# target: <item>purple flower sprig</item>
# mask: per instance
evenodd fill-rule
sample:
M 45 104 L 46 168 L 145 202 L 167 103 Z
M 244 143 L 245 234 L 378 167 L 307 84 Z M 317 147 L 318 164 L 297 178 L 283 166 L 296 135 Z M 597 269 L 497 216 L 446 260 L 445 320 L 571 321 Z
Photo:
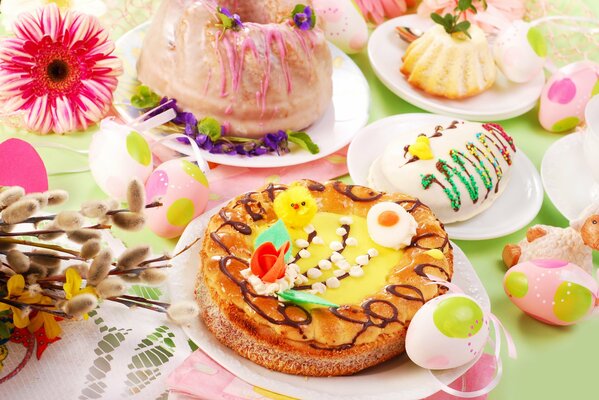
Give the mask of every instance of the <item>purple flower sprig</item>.
M 295 26 L 301 30 L 306 31 L 311 29 L 315 27 L 316 23 L 316 16 L 311 8 L 311 7 L 301 4 L 295 6 L 292 12 L 291 17 Z
M 223 30 L 231 29 L 236 31 L 244 27 L 240 17 L 238 14 L 231 13 L 227 8 L 223 7 L 219 7 L 217 10 L 217 15 L 221 22 Z

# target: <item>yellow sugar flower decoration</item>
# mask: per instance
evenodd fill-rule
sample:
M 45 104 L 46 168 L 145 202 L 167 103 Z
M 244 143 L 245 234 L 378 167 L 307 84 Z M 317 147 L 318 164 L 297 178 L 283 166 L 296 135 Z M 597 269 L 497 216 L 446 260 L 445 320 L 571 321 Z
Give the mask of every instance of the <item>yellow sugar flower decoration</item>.
M 23 276 L 19 274 L 11 276 L 7 283 L 7 288 L 8 294 L 4 299 L 16 301 L 23 303 L 30 304 L 38 303 L 41 299 L 41 294 L 33 294 L 28 291 L 25 291 L 25 281 Z M 26 328 L 30 322 L 27 312 L 25 314 L 17 307 L 2 303 L 0 303 L 0 311 L 11 310 L 13 315 L 13 323 L 18 328 Z
M 63 288 L 65 292 L 65 297 L 68 301 L 77 295 L 87 293 L 91 294 L 96 296 L 95 290 L 92 286 L 87 286 L 81 289 L 82 283 L 82 279 L 78 271 L 74 268 L 68 268 L 65 273 L 66 279 L 65 283 L 63 284 Z M 87 320 L 89 316 L 86 314 L 82 317 Z
M 53 315 L 42 311 L 38 311 L 36 315 L 32 318 L 30 323 L 28 329 L 32 334 L 38 330 L 43 326 L 45 330 L 46 336 L 49 339 L 53 339 L 60 335 L 61 331 L 60 326 Z M 46 296 L 42 296 L 40 303 L 46 305 L 52 304 L 52 299 Z

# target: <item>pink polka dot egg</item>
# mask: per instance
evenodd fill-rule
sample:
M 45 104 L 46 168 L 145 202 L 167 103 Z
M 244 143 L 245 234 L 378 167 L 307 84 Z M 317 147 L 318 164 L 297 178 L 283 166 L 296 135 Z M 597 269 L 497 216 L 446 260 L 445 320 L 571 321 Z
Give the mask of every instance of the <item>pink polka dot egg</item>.
M 599 289 L 597 283 L 591 275 L 575 264 L 558 260 L 534 260 L 520 263 L 509 269 L 504 278 L 504 290 L 514 304 L 527 314 L 540 321 L 553 325 L 571 325 L 577 323 L 591 313 L 595 306 Z
M 147 226 L 156 234 L 162 237 L 171 238 L 179 236 L 190 222 L 204 211 L 207 204 L 209 191 L 207 178 L 195 162 L 184 159 L 172 159 L 162 164 L 154 170 L 145 183 L 147 202 L 159 201 L 164 205 L 146 210 Z
M 567 65 L 554 74 L 546 83 L 540 97 L 539 120 L 542 126 L 547 130 L 553 132 L 563 132 L 570 131 L 584 121 L 584 110 L 590 98 L 599 93 L 599 64 L 589 61 L 583 61 Z
M 471 297 L 464 294 L 451 293 L 434 298 L 423 305 L 417 312 L 410 323 L 406 337 L 406 351 L 410 359 L 417 365 L 423 368 L 434 370 L 449 369 L 465 365 L 475 360 L 484 348 L 489 336 L 489 320 L 480 305 Z

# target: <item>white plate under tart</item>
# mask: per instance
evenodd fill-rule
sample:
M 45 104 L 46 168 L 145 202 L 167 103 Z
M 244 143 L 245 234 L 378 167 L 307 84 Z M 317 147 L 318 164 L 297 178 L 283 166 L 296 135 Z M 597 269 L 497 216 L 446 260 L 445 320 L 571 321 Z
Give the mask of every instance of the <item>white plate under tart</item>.
M 524 114 L 534 107 L 541 93 L 545 81 L 543 73 L 538 74 L 532 81 L 521 84 L 510 82 L 498 71 L 497 78 L 493 86 L 479 95 L 464 99 L 453 100 L 431 95 L 412 86 L 400 71 L 402 63 L 401 59 L 407 48 L 408 44 L 400 39 L 396 32 L 396 27 L 403 26 L 425 30 L 434 23 L 429 19 L 420 17 L 416 15 L 407 15 L 392 19 L 380 25 L 371 35 L 368 45 L 368 55 L 374 71 L 380 80 L 393 92 L 404 100 L 427 111 L 475 121 L 494 121 L 511 118 Z
M 508 184 L 504 191 L 488 209 L 473 217 L 468 220 L 444 225 L 451 239 L 470 240 L 484 240 L 505 236 L 522 228 L 535 218 L 541 208 L 543 199 L 543 189 L 540 176 L 536 168 L 524 153 L 518 147 L 512 168 L 512 175 Z M 363 128 L 356 136 L 349 147 L 347 161 L 350 175 L 355 184 L 368 186 L 368 174 L 371 165 L 382 153 L 387 145 L 397 137 L 400 131 L 410 132 L 422 126 L 428 125 L 449 123 L 456 118 L 439 115 L 422 113 L 396 115 L 379 120 Z
M 395 400 L 415 400 L 430 396 L 440 390 L 438 383 L 432 378 L 428 371 L 416 366 L 404 355 L 351 376 L 333 377 L 304 377 L 275 372 L 260 366 L 242 357 L 219 342 L 198 317 L 190 326 L 184 327 L 185 333 L 209 356 L 230 372 L 250 384 L 281 394 L 295 398 L 329 400 L 342 398 L 348 400 L 358 399 Z M 169 288 L 172 301 L 195 301 L 194 293 L 197 271 L 200 264 L 199 255 L 204 232 L 211 217 L 218 212 L 220 206 L 207 212 L 190 223 L 182 235 L 174 251 L 179 251 L 197 239 L 201 239 L 186 252 L 172 260 L 173 267 L 169 272 Z M 454 274 L 452 281 L 458 285 L 468 294 L 477 300 L 485 310 L 490 310 L 490 301 L 483 285 L 468 259 L 458 246 L 452 243 L 454 251 Z M 436 374 L 443 382 L 449 384 L 467 371 L 470 365 Z
M 225 165 L 253 168 L 262 168 L 281 167 L 302 164 L 325 157 L 339 150 L 348 144 L 356 134 L 368 121 L 370 102 L 370 90 L 367 80 L 357 65 L 344 53 L 329 42 L 329 46 L 333 60 L 333 96 L 331 105 L 322 117 L 305 130 L 320 149 L 320 153 L 312 154 L 294 144 L 290 144 L 291 152 L 282 156 L 273 153 L 256 157 L 250 157 L 238 155 L 214 154 L 202 150 L 202 155 L 207 161 Z M 143 39 L 149 27 L 149 21 L 126 33 L 116 41 L 116 55 L 123 61 L 124 73 L 119 79 L 119 84 L 115 94 L 115 107 L 121 118 L 128 123 L 140 115 L 140 110 L 128 104 L 135 89 L 140 83 L 137 79 L 136 63 L 142 47 Z M 163 143 L 168 147 L 187 156 L 193 156 L 191 147 L 173 140 Z M 152 133 L 156 136 L 161 137 L 160 133 Z

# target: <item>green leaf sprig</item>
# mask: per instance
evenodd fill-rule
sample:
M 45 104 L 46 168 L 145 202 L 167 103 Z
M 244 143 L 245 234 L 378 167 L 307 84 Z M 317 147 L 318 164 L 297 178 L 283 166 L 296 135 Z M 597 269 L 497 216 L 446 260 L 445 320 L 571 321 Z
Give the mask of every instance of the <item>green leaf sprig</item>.
M 152 91 L 149 87 L 144 85 L 139 85 L 136 89 L 134 93 L 131 98 L 131 105 L 136 108 L 143 109 L 151 109 L 157 107 L 160 103 L 161 97 L 157 94 Z
M 312 154 L 317 154 L 320 150 L 318 145 L 312 141 L 309 135 L 304 132 L 287 131 L 288 140 L 293 143 L 297 144 L 302 148 L 309 151 Z
M 464 33 L 469 39 L 471 37 L 468 31 L 471 26 L 470 22 L 466 20 L 460 22 L 465 12 L 470 11 L 476 14 L 477 10 L 472 1 L 481 1 L 484 9 L 487 8 L 486 0 L 459 0 L 453 14 L 448 13 L 443 16 L 437 13 L 432 13 L 430 16 L 434 22 L 444 27 L 445 31 L 449 34 L 458 33 Z

